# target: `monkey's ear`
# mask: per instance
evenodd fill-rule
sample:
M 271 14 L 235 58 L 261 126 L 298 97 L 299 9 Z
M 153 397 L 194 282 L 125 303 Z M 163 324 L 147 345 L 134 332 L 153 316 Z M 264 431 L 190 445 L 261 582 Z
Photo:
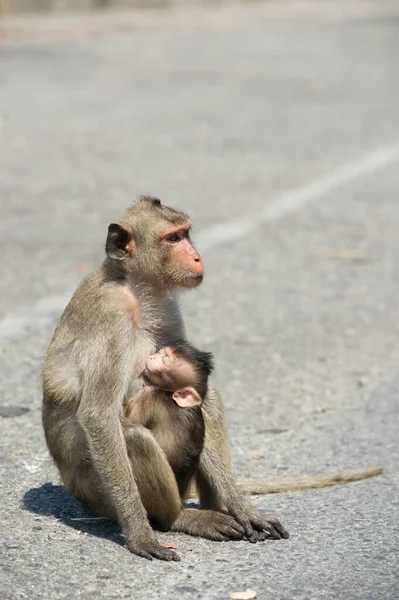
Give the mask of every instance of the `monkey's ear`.
M 133 239 L 133 234 L 131 230 L 127 229 L 116 223 L 111 223 L 108 228 L 108 233 L 106 243 L 106 253 L 110 258 L 118 260 L 124 260 L 134 249 L 135 245 Z
M 202 399 L 196 390 L 192 387 L 185 387 L 173 393 L 172 397 L 178 405 L 183 408 L 199 405 L 202 403 Z

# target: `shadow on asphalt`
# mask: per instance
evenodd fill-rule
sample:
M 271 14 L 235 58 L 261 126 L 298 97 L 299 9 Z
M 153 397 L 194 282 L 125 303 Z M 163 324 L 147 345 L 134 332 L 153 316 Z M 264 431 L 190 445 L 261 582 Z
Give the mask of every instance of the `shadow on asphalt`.
M 120 532 L 120 528 L 112 522 L 106 519 L 99 519 L 92 516 L 87 512 L 83 508 L 78 501 L 68 494 L 62 486 L 46 483 L 39 487 L 30 489 L 23 495 L 23 504 L 25 508 L 31 512 L 41 515 L 52 516 L 58 519 L 68 526 L 85 533 L 110 540 L 124 546 L 124 539 Z

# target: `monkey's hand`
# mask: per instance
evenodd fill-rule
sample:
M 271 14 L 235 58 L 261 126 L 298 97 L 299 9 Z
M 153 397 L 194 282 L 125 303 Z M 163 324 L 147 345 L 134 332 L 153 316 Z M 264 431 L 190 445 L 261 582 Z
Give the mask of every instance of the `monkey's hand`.
M 263 513 L 256 508 L 245 504 L 238 506 L 229 507 L 229 513 L 233 515 L 238 522 L 242 525 L 246 533 L 246 537 L 251 543 L 255 543 L 258 541 L 263 541 L 266 539 L 289 539 L 289 534 L 277 519 Z
M 132 553 L 150 560 L 154 558 L 167 561 L 180 561 L 180 557 L 172 550 L 164 547 L 159 543 L 151 529 L 150 531 L 150 535 L 126 535 L 126 546 Z

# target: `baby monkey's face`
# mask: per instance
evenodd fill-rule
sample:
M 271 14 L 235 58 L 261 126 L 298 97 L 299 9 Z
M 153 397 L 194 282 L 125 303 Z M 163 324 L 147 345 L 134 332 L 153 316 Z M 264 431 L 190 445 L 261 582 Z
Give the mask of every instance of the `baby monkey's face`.
M 189 360 L 185 358 L 171 346 L 167 346 L 162 349 L 148 358 L 143 374 L 144 378 L 151 384 L 160 389 L 168 392 L 172 392 L 172 397 L 178 406 L 185 408 L 202 404 L 202 399 L 195 387 L 197 383 L 197 377 L 194 367 Z
M 173 348 L 167 346 L 148 358 L 143 375 L 152 385 L 164 390 L 174 392 L 187 386 L 195 386 L 196 376 L 194 368 L 187 360 L 177 355 Z

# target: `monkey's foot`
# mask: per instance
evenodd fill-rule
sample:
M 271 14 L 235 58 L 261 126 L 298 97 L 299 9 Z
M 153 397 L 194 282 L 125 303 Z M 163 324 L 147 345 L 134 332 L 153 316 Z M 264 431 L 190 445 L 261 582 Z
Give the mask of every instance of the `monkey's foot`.
M 215 541 L 241 540 L 245 534 L 244 528 L 238 523 L 236 519 L 229 515 L 217 511 L 196 509 L 183 509 L 180 514 L 171 527 L 172 531 L 185 533 L 191 535 L 201 537 Z
M 250 506 L 245 506 L 230 512 L 243 527 L 245 531 L 246 537 L 251 543 L 255 543 L 258 541 L 263 541 L 266 539 L 288 539 L 290 535 L 276 518 L 269 516 Z

